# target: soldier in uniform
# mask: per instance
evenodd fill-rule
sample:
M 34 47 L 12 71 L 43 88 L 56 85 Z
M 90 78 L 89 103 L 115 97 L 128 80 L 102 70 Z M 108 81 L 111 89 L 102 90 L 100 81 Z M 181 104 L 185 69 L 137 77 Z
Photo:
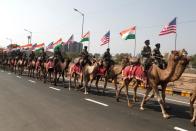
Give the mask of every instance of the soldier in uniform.
M 87 46 L 84 46 L 84 48 L 80 55 L 83 60 L 82 61 L 82 66 L 86 64 L 87 63 L 91 63 L 89 59 L 89 54 L 87 50 Z
M 29 61 L 31 61 L 35 59 L 35 54 L 33 50 L 29 56 Z
M 143 61 L 142 64 L 143 62 L 144 69 L 145 71 L 148 70 L 148 69 L 151 64 L 151 47 L 149 46 L 150 44 L 150 40 L 147 40 L 143 43 L 145 43 L 145 45 L 142 50 L 141 53 Z
M 110 49 L 108 47 L 107 49 L 103 56 L 103 61 L 105 62 L 105 66 L 107 71 L 110 69 L 111 65 L 114 65 L 114 60 L 113 62 L 112 57 L 110 53 Z
M 162 67 L 162 69 L 166 67 L 164 67 L 165 61 L 164 62 L 163 57 L 160 51 L 160 43 L 156 43 L 158 44 L 155 44 L 155 48 L 153 50 L 152 55 L 155 61 L 154 60 L 155 64 L 157 64 L 161 69 Z
M 41 60 L 45 62 L 47 58 L 46 59 L 47 55 L 46 57 L 46 51 L 45 53 L 44 49 L 43 47 L 41 54 Z
M 56 48 L 58 49 L 54 52 L 54 56 L 60 60 L 62 62 L 64 62 L 64 60 L 60 50 L 60 48 Z

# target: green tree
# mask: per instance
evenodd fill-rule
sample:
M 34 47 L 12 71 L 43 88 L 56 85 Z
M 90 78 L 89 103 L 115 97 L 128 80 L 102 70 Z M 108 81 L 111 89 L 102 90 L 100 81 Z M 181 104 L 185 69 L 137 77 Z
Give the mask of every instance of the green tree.
M 196 68 L 196 54 L 192 56 L 191 63 L 194 68 Z

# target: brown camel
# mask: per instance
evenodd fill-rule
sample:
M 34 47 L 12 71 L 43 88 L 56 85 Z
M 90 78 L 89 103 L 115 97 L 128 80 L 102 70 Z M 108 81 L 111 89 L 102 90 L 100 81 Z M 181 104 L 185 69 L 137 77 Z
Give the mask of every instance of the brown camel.
M 88 91 L 87 90 L 89 81 L 90 81 L 94 78 L 96 74 L 95 74 L 99 66 L 98 62 L 94 61 L 93 63 L 92 61 L 92 65 L 86 64 L 82 70 L 83 74 L 83 78 L 84 82 L 83 80 L 84 84 L 83 83 L 85 91 L 84 94 L 88 94 Z
M 190 59 L 191 59 L 188 55 L 187 57 L 187 52 L 183 49 L 184 50 L 180 51 L 179 56 L 180 57 L 175 69 L 175 70 L 171 78 L 167 81 L 161 82 L 160 84 L 162 88 L 162 98 L 165 105 L 165 93 L 167 85 L 169 82 L 173 82 L 179 79 L 189 63 Z M 152 97 L 155 95 L 153 94 L 144 101 L 147 101 Z
M 191 96 L 190 99 L 190 103 L 191 115 L 192 115 L 191 124 L 192 122 L 195 127 L 196 123 L 196 86 L 195 86 Z
M 143 106 L 145 101 L 148 96 L 148 95 L 152 89 L 157 97 L 157 100 L 160 105 L 162 112 L 164 118 L 168 118 L 170 117 L 166 112 L 164 108 L 164 104 L 163 100 L 159 94 L 158 85 L 160 85 L 160 83 L 164 83 L 165 81 L 169 81 L 174 73 L 176 66 L 179 60 L 179 52 L 177 51 L 172 51 L 172 52 L 169 57 L 168 64 L 167 68 L 165 69 L 160 69 L 157 65 L 153 64 L 151 68 L 147 73 L 147 79 L 148 83 L 151 88 L 147 88 L 146 92 L 143 98 L 140 109 L 143 110 L 144 110 Z

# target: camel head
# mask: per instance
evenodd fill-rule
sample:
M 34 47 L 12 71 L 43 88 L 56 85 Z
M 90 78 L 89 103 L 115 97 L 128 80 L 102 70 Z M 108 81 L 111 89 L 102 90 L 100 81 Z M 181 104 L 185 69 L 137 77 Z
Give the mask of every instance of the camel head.
M 186 67 L 189 63 L 191 59 L 191 58 L 192 57 L 188 56 L 188 52 L 184 49 L 183 49 L 179 51 L 180 61 L 179 59 L 179 64 L 181 64 L 181 65 Z
M 172 50 L 168 60 L 174 60 L 172 61 L 177 62 L 179 60 L 180 56 L 180 55 L 179 51 L 174 50 L 173 52 Z

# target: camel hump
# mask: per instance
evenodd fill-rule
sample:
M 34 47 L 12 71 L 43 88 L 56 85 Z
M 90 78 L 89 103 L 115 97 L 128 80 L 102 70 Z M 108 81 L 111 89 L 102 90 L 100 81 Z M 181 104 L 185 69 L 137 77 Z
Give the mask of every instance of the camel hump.
M 131 65 L 132 64 L 139 64 L 140 63 L 140 59 L 137 57 L 134 57 L 130 58 Z

